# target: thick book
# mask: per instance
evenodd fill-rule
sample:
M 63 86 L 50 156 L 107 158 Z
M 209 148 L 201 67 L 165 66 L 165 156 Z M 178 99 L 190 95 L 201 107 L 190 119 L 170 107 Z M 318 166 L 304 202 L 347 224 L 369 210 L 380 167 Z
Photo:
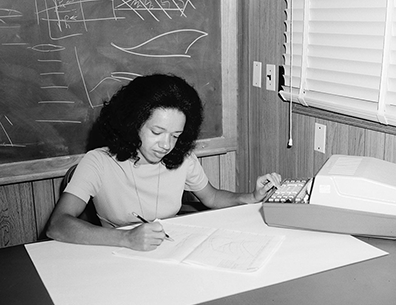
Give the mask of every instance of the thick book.
M 273 236 L 255 233 L 223 229 L 177 224 L 164 222 L 162 224 L 166 233 L 173 239 L 173 241 L 165 240 L 159 247 L 152 251 L 136 251 L 126 248 L 119 248 L 112 253 L 117 256 L 136 259 L 154 260 L 164 262 L 182 263 L 209 268 L 241 272 L 254 272 L 264 267 L 281 245 L 285 236 Z

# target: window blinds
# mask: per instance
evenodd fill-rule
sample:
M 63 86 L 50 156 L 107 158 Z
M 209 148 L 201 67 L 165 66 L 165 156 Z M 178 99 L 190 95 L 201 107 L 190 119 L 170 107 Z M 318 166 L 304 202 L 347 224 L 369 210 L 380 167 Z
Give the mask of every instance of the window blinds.
M 280 93 L 283 99 L 335 112 L 396 126 L 396 0 L 286 0 L 287 4 L 286 12 L 287 16 L 285 38 L 284 69 L 284 85 Z

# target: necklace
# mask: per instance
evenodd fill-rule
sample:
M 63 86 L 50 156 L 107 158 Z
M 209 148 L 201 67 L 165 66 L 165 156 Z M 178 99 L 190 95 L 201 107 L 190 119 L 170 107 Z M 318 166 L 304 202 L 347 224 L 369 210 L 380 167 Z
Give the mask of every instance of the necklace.
M 139 193 L 137 182 L 136 178 L 135 177 L 134 171 L 131 165 L 130 164 L 131 167 L 130 168 L 134 182 L 134 186 L 135 190 L 138 200 L 139 205 L 143 218 L 147 219 L 145 214 Z M 156 196 L 155 209 L 155 214 L 153 220 L 156 219 L 157 219 L 158 207 L 159 196 L 160 178 L 160 172 L 161 164 L 158 164 L 157 184 Z M 133 166 L 134 168 L 138 168 L 140 166 L 135 163 Z

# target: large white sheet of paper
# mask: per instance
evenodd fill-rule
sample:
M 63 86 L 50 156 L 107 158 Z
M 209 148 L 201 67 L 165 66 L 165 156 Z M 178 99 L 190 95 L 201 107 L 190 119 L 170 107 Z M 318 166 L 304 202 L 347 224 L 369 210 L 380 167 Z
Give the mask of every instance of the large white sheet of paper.
M 70 244 L 53 241 L 25 245 L 27 250 L 55 305 L 72 304 L 116 304 L 120 305 L 125 304 L 195 304 L 254 289 L 290 280 L 335 268 L 385 255 L 387 253 L 350 236 L 346 235 L 295 230 L 269 227 L 264 223 L 261 211 L 261 205 L 247 205 L 205 212 L 163 221 L 177 224 L 192 225 L 250 232 L 274 236 L 285 236 L 283 243 L 268 263 L 255 273 L 242 273 L 213 270 L 182 264 L 166 263 L 152 260 L 130 259 L 115 256 L 113 252 L 121 249 L 114 247 L 90 246 Z

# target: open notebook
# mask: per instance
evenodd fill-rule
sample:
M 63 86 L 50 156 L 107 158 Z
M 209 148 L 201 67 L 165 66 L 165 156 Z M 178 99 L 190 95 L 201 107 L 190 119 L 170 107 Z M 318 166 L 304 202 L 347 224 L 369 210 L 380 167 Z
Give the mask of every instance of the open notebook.
M 223 229 L 168 223 L 163 223 L 164 230 L 174 241 L 164 240 L 162 244 L 155 250 L 146 252 L 132 250 L 125 248 L 118 249 L 113 252 L 114 255 L 129 258 L 154 260 L 164 262 L 169 262 L 190 264 L 205 267 L 241 272 L 253 272 L 258 270 L 264 266 L 270 259 L 280 246 L 285 236 L 276 236 Z

